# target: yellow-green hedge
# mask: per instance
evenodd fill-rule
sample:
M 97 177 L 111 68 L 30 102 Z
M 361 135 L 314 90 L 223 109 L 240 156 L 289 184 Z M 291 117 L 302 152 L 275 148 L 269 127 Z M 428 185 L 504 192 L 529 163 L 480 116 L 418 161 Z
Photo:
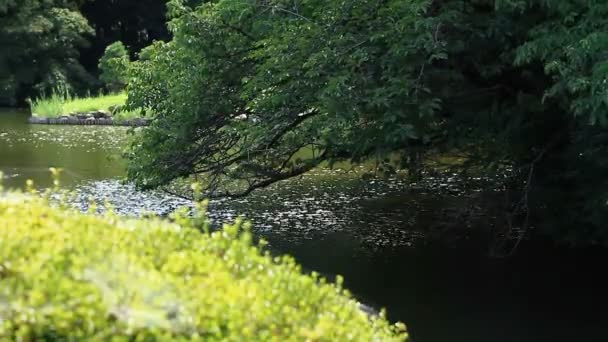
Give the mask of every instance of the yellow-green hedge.
M 290 257 L 274 258 L 252 245 L 251 236 L 240 222 L 213 233 L 202 233 L 194 228 L 192 220 L 176 217 L 175 223 L 154 219 L 125 219 L 110 214 L 102 216 L 86 215 L 67 209 L 51 208 L 45 200 L 12 192 L 0 198 L 0 340 L 137 341 L 179 341 L 183 340 L 234 341 L 401 341 L 407 338 L 402 325 L 391 325 L 382 317 L 371 318 L 359 310 L 358 303 L 338 284 L 327 283 L 315 275 L 303 275 L 299 266 Z

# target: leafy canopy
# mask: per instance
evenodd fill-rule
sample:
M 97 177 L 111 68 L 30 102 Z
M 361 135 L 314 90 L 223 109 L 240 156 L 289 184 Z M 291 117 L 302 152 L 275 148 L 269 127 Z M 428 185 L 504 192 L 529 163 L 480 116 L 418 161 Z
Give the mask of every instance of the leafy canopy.
M 413 139 L 430 137 L 418 133 L 431 131 L 436 123 L 434 116 L 440 104 L 422 81 L 426 65 L 445 58 L 444 46 L 438 39 L 440 24 L 437 19 L 425 15 L 430 5 L 430 1 L 212 1 L 191 8 L 182 1 L 169 1 L 173 41 L 152 46 L 145 52 L 151 57 L 134 64 L 129 96 L 130 106 L 150 109 L 156 116 L 151 129 L 146 130 L 132 154 L 129 175 L 142 187 L 164 186 L 176 178 L 205 173 L 205 188 L 210 195 L 241 195 L 281 179 L 300 174 L 326 161 L 349 159 L 360 160 L 372 154 L 384 154 L 407 145 Z
M 78 10 L 79 1 L 53 0 L 24 0 L 18 1 L 0 0 L 0 70 L 0 103 L 14 103 L 18 97 L 32 87 L 36 88 L 40 92 L 49 92 L 54 88 L 73 85 L 85 84 L 91 81 L 90 76 L 78 62 L 79 48 L 88 45 L 86 38 L 93 33 L 87 21 Z
M 131 150 L 128 176 L 142 187 L 160 187 L 183 177 L 199 175 L 209 196 L 238 196 L 280 180 L 305 172 L 325 161 L 380 159 L 397 152 L 411 172 L 420 168 L 425 154 L 455 152 L 467 157 L 467 168 L 491 172 L 512 170 L 502 185 L 512 195 L 507 224 L 516 231 L 526 231 L 535 217 L 537 226 L 569 242 L 608 243 L 608 180 L 605 176 L 608 164 L 608 38 L 608 4 L 602 1 L 546 0 L 407 1 L 337 0 L 318 1 L 254 0 L 180 1 L 169 1 L 173 41 L 154 44 L 145 50 L 145 59 L 134 64 L 129 94 L 130 105 L 155 112 L 152 126 L 141 134 Z

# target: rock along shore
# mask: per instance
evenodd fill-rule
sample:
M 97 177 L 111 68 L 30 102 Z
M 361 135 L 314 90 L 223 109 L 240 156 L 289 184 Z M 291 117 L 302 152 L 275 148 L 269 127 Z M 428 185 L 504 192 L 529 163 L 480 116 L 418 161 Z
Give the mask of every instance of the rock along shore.
M 150 122 L 150 119 L 141 118 L 137 118 L 129 120 L 115 120 L 108 111 L 101 110 L 84 113 L 75 113 L 53 118 L 40 117 L 34 114 L 27 120 L 31 124 L 62 125 L 91 125 L 114 126 L 122 126 L 141 127 L 148 126 Z

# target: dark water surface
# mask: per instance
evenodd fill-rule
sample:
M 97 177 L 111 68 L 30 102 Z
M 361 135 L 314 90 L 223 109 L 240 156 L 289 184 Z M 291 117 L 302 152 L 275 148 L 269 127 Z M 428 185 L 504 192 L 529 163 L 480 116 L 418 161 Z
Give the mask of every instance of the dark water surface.
M 606 251 L 557 249 L 551 246 L 526 245 L 516 257 L 504 261 L 486 258 L 484 245 L 472 243 L 467 247 L 452 248 L 440 243 L 428 243 L 426 238 L 448 207 L 451 211 L 463 202 L 454 179 L 442 179 L 418 189 L 411 189 L 400 179 L 364 181 L 352 172 L 324 170 L 294 179 L 255 193 L 247 199 L 235 201 L 216 201 L 211 203 L 211 216 L 217 222 L 232 219 L 241 214 L 254 221 L 257 234 L 269 240 L 273 251 L 293 254 L 305 268 L 319 271 L 331 277 L 336 274 L 344 274 L 346 286 L 364 302 L 378 308 L 385 307 L 391 319 L 407 322 L 414 342 L 608 341 L 608 282 L 605 278 L 608 267 L 608 257 Z M 51 185 L 48 167 L 57 166 L 65 168 L 62 186 L 78 191 L 79 196 L 74 204 L 85 210 L 90 197 L 111 202 L 120 214 L 139 215 L 148 211 L 163 215 L 189 202 L 158 192 L 141 193 L 119 181 L 125 170 L 119 152 L 128 139 L 125 128 L 100 127 L 34 126 L 26 124 L 26 114 L 0 111 L 0 169 L 5 175 L 3 183 L 6 187 L 21 188 L 27 179 L 33 179 L 41 188 Z

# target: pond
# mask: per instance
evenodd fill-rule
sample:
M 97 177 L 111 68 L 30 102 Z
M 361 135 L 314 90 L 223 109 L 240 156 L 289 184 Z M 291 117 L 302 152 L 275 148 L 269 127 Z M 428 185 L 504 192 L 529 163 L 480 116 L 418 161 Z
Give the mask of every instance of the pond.
M 460 238 L 471 242 L 459 243 L 457 248 L 450 244 L 429 242 L 428 236 L 445 217 L 445 212 L 461 209 L 463 195 L 456 180 L 448 178 L 413 187 L 398 178 L 363 180 L 356 171 L 318 170 L 309 174 L 257 192 L 247 199 L 211 202 L 210 214 L 216 223 L 243 215 L 254 222 L 256 234 L 268 240 L 274 253 L 291 253 L 307 269 L 319 271 L 332 279 L 337 273 L 345 276 L 345 284 L 361 301 L 377 308 L 387 308 L 390 319 L 407 323 L 414 342 L 476 341 L 608 341 L 608 304 L 604 274 L 608 258 L 602 250 L 570 250 L 541 245 L 527 246 L 514 258 L 497 260 L 486 257 L 486 248 L 468 233 L 467 221 L 451 222 L 464 228 Z M 5 173 L 4 187 L 22 188 L 28 178 L 43 189 L 51 184 L 48 167 L 63 167 L 62 186 L 77 191 L 79 195 L 73 204 L 85 210 L 91 197 L 99 201 L 109 200 L 120 214 L 136 215 L 151 211 L 164 216 L 178 207 L 189 203 L 161 192 L 140 192 L 122 181 L 125 163 L 121 158 L 121 150 L 128 142 L 128 129 L 111 127 L 28 126 L 26 113 L 0 111 L 0 170 Z

